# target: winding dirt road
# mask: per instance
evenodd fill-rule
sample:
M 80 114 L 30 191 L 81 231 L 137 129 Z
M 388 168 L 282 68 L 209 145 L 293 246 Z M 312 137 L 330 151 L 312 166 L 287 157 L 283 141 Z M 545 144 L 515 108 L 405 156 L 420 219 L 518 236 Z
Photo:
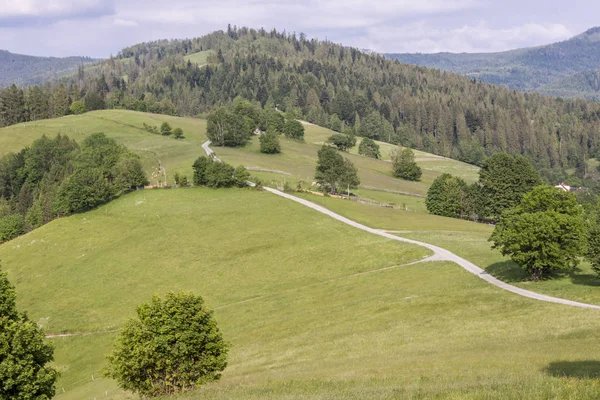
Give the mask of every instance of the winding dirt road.
M 387 232 L 371 228 L 342 216 L 321 206 L 304 199 L 267 187 L 263 187 L 264 190 L 279 196 L 296 202 L 328 216 L 348 225 L 367 232 L 393 240 L 420 246 L 430 249 L 435 254 L 427 260 L 430 261 L 449 261 L 455 263 L 464 269 L 491 284 L 497 287 L 522 296 L 541 301 L 582 308 L 593 309 L 600 310 L 600 306 L 563 299 L 541 294 L 513 286 L 494 277 L 484 270 L 472 263 L 447 250 L 437 246 L 422 242 L 400 237 Z M 214 152 L 209 148 L 210 140 L 202 145 L 209 156 Z M 250 181 L 248 185 L 255 186 Z

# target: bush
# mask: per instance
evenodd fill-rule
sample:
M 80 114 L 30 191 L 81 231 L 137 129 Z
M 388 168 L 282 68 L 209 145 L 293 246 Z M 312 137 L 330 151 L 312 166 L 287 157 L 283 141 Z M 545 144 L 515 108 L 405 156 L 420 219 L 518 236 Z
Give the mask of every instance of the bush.
M 343 190 L 349 188 L 356 188 L 361 183 L 356 169 L 351 162 L 340 155 L 336 150 L 331 147 L 324 145 L 318 152 L 318 158 L 315 175 L 315 178 L 325 192 L 336 192 L 339 187 Z
M 167 136 L 171 135 L 172 131 L 172 127 L 166 122 L 163 122 L 161 125 L 160 130 L 161 134 Z
M 176 139 L 181 139 L 185 136 L 183 136 L 183 131 L 182 129 L 178 127 L 173 130 L 173 137 Z
M 355 146 L 356 142 L 356 138 L 352 135 L 338 133 L 333 135 L 328 138 L 327 142 L 333 144 L 338 150 L 346 152 L 351 148 Z
M 220 379 L 221 373 L 227 365 L 228 344 L 224 341 L 213 315 L 213 311 L 207 308 L 200 296 L 184 293 L 168 293 L 164 299 L 155 295 L 150 303 L 145 303 L 137 307 L 137 317 L 127 321 L 119 333 L 112 352 L 108 357 L 109 365 L 107 375 L 116 380 L 121 388 L 138 394 L 143 397 L 171 395 L 195 389 L 204 384 Z
M 222 188 L 233 187 L 236 183 L 234 176 L 235 172 L 234 167 L 226 163 L 222 162 L 213 161 L 209 166 L 206 172 L 207 178 L 206 186 L 213 188 Z
M 86 112 L 86 108 L 84 103 L 81 101 L 74 101 L 71 105 L 69 109 L 71 114 L 78 115 L 78 114 L 82 114 Z
M 207 156 L 201 156 L 193 163 L 193 172 L 194 170 L 193 180 L 194 184 L 198 186 L 207 185 L 208 177 L 207 173 L 209 168 L 213 162 L 213 160 Z
M 288 119 L 285 123 L 283 130 L 284 135 L 289 138 L 297 140 L 303 140 L 305 131 L 304 127 L 299 121 L 292 119 Z
M 263 134 L 259 137 L 260 145 L 260 149 L 261 153 L 270 154 L 276 154 L 281 152 L 281 148 L 279 140 L 276 134 L 272 131 L 267 131 L 267 133 Z
M 434 181 L 427 194 L 426 203 L 427 210 L 432 214 L 449 217 L 458 218 L 464 218 L 465 214 L 467 191 L 468 187 L 465 181 L 459 178 L 451 176 L 450 174 L 443 174 Z
M 416 164 L 413 150 L 409 148 L 405 148 L 400 151 L 395 150 L 392 154 L 393 176 L 411 181 L 418 181 L 422 174 L 421 168 Z
M 363 138 L 359 146 L 358 153 L 360 155 L 366 156 L 372 158 L 379 159 L 381 158 L 379 145 L 376 142 L 369 138 Z
M 0 218 L 0 243 L 11 240 L 24 233 L 25 233 L 25 222 L 23 216 L 19 214 L 14 214 Z
M 234 175 L 235 186 L 242 188 L 246 187 L 247 186 L 247 182 L 250 178 L 250 174 L 247 170 L 243 165 L 239 165 L 239 166 L 235 168 Z

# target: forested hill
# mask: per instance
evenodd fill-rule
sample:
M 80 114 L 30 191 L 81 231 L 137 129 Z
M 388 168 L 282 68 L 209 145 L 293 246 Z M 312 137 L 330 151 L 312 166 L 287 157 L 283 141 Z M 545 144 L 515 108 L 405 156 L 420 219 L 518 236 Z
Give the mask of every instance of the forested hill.
M 520 49 L 496 53 L 482 53 L 390 54 L 386 54 L 388 58 L 411 64 L 425 66 L 458 73 L 490 83 L 497 84 L 524 91 L 535 91 L 547 94 L 569 97 L 581 97 L 598 100 L 600 96 L 597 77 L 600 66 L 600 26 L 565 41 L 544 46 Z
M 79 65 L 91 63 L 97 61 L 87 57 L 68 57 L 64 58 L 46 57 L 38 57 L 11 53 L 5 50 L 0 50 L 0 87 L 7 87 L 14 83 L 18 86 L 23 86 L 41 84 L 50 79 L 63 76 L 72 73 L 77 70 Z
M 0 93 L 1 104 L 0 117 L 5 125 L 21 121 L 103 108 L 125 108 L 151 112 L 194 116 L 206 113 L 241 96 L 259 102 L 266 108 L 277 108 L 317 124 L 423 150 L 477 164 L 486 156 L 499 151 L 525 155 L 533 159 L 540 169 L 582 166 L 585 159 L 597 154 L 600 147 L 600 104 L 578 100 L 560 100 L 536 94 L 527 94 L 474 81 L 456 74 L 404 64 L 325 41 L 310 40 L 300 35 L 242 28 L 209 34 L 200 38 L 139 44 L 125 49 L 116 57 L 81 71 L 51 89 L 34 87 L 25 92 L 13 87 Z

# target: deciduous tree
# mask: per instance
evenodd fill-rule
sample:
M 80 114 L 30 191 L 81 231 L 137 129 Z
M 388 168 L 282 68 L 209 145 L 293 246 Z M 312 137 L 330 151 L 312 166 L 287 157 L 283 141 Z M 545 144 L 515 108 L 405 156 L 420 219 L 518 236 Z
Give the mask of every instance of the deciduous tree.
M 568 271 L 577 266 L 585 249 L 585 229 L 582 217 L 582 210 L 573 194 L 550 186 L 538 186 L 523 197 L 519 205 L 506 211 L 501 218 L 489 240 L 494 243 L 492 247 L 500 249 L 503 255 L 508 256 L 530 274 L 532 280 L 539 280 L 556 271 Z
M 200 296 L 183 293 L 168 293 L 163 299 L 155 295 L 149 303 L 145 303 L 137 307 L 137 317 L 127 321 L 119 333 L 112 352 L 108 357 L 109 365 L 107 375 L 117 381 L 120 387 L 146 397 L 170 395 L 185 392 L 219 379 L 227 364 L 228 345 L 224 340 L 211 311 Z

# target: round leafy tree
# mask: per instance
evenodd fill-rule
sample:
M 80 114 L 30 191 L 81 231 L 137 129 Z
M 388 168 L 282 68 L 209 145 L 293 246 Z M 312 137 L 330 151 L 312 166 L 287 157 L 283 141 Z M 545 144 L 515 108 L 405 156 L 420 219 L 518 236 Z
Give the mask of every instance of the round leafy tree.
M 194 389 L 199 386 L 219 379 L 227 363 L 228 346 L 224 340 L 210 309 L 206 307 L 202 298 L 191 293 L 168 293 L 164 299 L 155 295 L 151 302 L 140 305 L 137 309 L 137 317 L 127 321 L 116 339 L 114 350 L 108 357 L 109 365 L 107 375 L 117 380 L 121 388 L 134 392 L 142 396 L 152 396 L 171 395 Z
M 5 273 L 0 272 L 0 399 L 28 400 L 33 399 L 47 400 L 53 397 L 55 393 L 54 384 L 59 374 L 54 370 L 46 365 L 53 360 L 53 346 L 44 342 L 44 335 L 34 322 L 30 321 L 26 314 L 18 312 L 16 305 L 16 299 L 15 290 L 8 280 Z
M 577 266 L 584 251 L 586 235 L 582 214 L 582 209 L 578 204 L 574 195 L 549 186 L 538 186 L 531 192 L 525 195 L 518 206 L 505 212 L 501 218 L 489 240 L 493 242 L 493 248 L 499 248 L 503 255 L 510 256 L 513 261 L 518 264 L 530 274 L 532 280 L 539 280 L 558 270 L 571 270 Z

